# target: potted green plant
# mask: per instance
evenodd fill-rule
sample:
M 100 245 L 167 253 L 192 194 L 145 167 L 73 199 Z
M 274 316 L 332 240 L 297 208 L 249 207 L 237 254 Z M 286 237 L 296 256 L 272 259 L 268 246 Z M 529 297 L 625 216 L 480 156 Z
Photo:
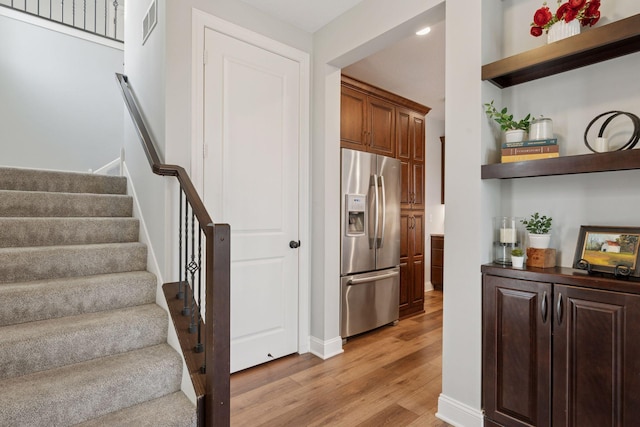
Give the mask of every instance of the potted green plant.
M 531 118 L 531 114 L 527 114 L 524 118 L 517 120 L 514 119 L 513 114 L 509 114 L 506 106 L 501 110 L 496 109 L 493 100 L 489 103 L 485 103 L 485 111 L 488 117 L 496 121 L 500 126 L 501 130 L 505 132 L 505 142 L 516 142 L 524 140 L 525 134 L 529 132 Z
M 524 263 L 524 252 L 521 248 L 516 248 L 511 251 L 511 257 L 512 267 L 521 268 L 523 267 Z
M 528 233 L 530 247 L 544 249 L 549 247 L 552 218 L 545 215 L 540 216 L 539 212 L 536 212 L 527 219 L 521 221 Z

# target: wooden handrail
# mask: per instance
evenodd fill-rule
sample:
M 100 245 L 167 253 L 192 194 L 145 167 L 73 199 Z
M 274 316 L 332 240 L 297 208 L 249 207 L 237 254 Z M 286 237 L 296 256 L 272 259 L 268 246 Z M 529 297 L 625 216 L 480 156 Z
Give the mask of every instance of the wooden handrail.
M 205 236 L 205 322 L 204 357 L 206 369 L 204 391 L 193 375 L 194 367 L 189 367 L 196 390 L 198 421 L 198 426 L 230 426 L 230 228 L 228 224 L 214 224 L 185 169 L 176 165 L 167 165 L 162 162 L 136 103 L 127 76 L 116 72 L 116 78 L 153 173 L 162 176 L 173 176 L 177 178 L 181 188 L 199 224 L 199 228 Z M 177 332 L 184 354 L 194 351 L 184 344 L 189 340 L 183 338 L 182 331 Z
M 193 184 L 185 170 L 181 166 L 166 164 L 162 162 L 144 122 L 128 82 L 127 76 L 116 72 L 116 77 L 122 92 L 125 102 L 143 146 L 146 155 L 153 173 L 162 176 L 175 176 L 184 190 L 186 196 L 203 230 L 208 237 L 210 232 L 205 229 L 214 225 L 204 205 Z

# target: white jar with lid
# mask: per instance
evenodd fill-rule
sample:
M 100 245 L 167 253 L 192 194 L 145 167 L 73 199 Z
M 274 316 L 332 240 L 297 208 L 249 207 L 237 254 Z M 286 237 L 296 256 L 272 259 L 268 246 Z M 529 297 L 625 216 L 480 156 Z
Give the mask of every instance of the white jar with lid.
M 530 128 L 529 138 L 532 140 L 546 139 L 550 139 L 554 137 L 553 130 L 553 124 L 552 119 L 543 117 L 533 119 Z

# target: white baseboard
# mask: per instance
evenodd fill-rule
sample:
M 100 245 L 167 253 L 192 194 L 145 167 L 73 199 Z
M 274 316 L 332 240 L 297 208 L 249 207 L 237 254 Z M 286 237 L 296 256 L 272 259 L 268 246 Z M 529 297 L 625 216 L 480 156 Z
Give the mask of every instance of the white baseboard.
M 433 291 L 435 289 L 432 283 L 432 282 L 429 281 L 425 283 L 425 292 Z
M 436 413 L 436 417 L 449 424 L 455 427 L 483 427 L 484 420 L 482 411 L 478 409 L 469 406 L 451 398 L 441 393 L 438 400 L 438 412 Z
M 344 352 L 342 348 L 342 338 L 339 336 L 330 340 L 325 341 L 312 336 L 310 339 L 310 352 L 316 356 L 324 360 L 328 359 Z
M 115 176 L 122 176 L 123 173 L 122 168 L 122 162 L 120 156 L 112 161 L 101 167 L 91 172 L 94 174 L 108 175 Z

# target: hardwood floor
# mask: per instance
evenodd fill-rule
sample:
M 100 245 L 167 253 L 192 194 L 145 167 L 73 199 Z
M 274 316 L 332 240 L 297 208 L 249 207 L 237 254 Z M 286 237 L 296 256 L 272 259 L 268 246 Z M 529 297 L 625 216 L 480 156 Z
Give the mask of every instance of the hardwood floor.
M 396 326 L 387 326 L 349 340 L 344 346 L 344 353 L 324 361 L 310 354 L 294 355 L 231 375 L 231 425 L 238 426 L 416 426 L 443 427 L 448 425 L 435 417 L 441 385 L 442 323 L 442 292 L 433 291 L 426 294 L 426 313 L 403 320 Z

